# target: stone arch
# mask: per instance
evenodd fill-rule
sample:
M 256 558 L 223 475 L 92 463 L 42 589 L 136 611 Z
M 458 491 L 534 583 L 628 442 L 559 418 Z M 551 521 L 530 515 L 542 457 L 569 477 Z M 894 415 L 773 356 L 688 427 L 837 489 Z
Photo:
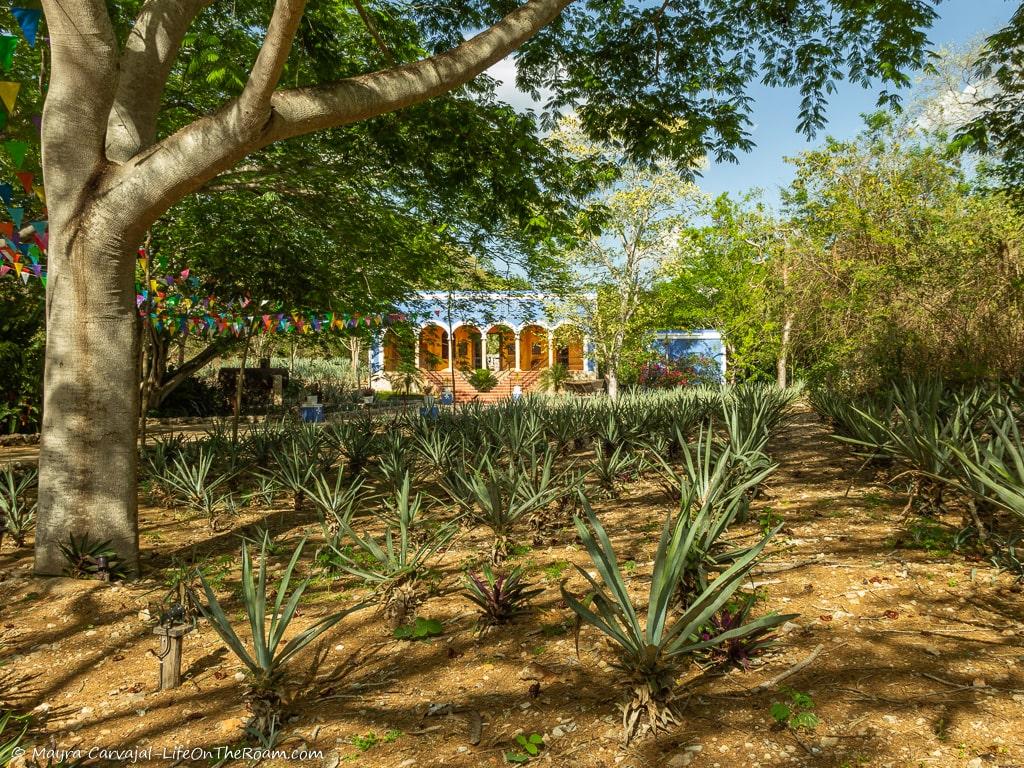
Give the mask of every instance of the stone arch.
M 484 338 L 484 366 L 498 371 L 511 370 L 515 367 L 515 357 L 516 333 L 508 323 L 495 323 L 488 328 Z
M 449 365 L 449 333 L 441 326 L 434 323 L 428 323 L 421 327 L 419 334 L 419 368 L 431 371 L 446 370 Z

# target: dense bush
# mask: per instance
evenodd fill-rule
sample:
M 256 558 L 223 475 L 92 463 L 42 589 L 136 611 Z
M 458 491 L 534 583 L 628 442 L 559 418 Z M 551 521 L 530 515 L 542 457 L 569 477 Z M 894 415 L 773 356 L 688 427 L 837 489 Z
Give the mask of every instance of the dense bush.
M 468 378 L 471 385 L 480 392 L 487 392 L 493 389 L 498 384 L 498 380 L 496 376 L 491 370 L 482 368 L 474 371 Z
M 712 357 L 696 354 L 690 354 L 677 359 L 652 361 L 644 364 L 640 369 L 637 383 L 642 387 L 652 389 L 667 389 L 698 385 L 714 386 L 720 383 L 720 374 L 717 362 Z

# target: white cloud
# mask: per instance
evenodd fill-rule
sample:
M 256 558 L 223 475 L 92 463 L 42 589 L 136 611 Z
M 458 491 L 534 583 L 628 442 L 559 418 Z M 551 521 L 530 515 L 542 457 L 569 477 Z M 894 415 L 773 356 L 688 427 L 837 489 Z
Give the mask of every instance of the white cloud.
M 520 111 L 534 110 L 536 112 L 540 111 L 545 100 L 549 97 L 549 93 L 541 91 L 541 101 L 536 101 L 528 94 L 518 89 L 515 84 L 517 70 L 514 55 L 510 55 L 492 66 L 485 73 L 497 81 L 496 94 L 499 99 Z

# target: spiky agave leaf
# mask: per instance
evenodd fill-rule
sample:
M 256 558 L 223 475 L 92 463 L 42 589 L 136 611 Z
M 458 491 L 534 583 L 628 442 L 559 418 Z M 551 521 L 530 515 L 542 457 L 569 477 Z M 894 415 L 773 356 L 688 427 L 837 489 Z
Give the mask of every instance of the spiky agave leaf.
M 464 594 L 479 608 L 484 626 L 503 624 L 508 623 L 529 610 L 527 603 L 533 597 L 543 592 L 543 588 L 531 588 L 524 580 L 525 572 L 522 567 L 516 567 L 506 574 L 497 576 L 488 563 L 484 563 L 481 575 L 467 573 Z
M 700 518 L 707 513 L 704 507 L 692 519 L 689 510 L 666 518 L 659 541 L 650 587 L 646 619 L 642 625 L 631 599 L 611 543 L 603 527 L 586 502 L 586 519 L 575 518 L 578 533 L 599 575 L 599 579 L 592 577 L 584 568 L 576 567 L 591 587 L 586 600 L 580 600 L 561 586 L 563 599 L 582 621 L 593 626 L 610 638 L 616 647 L 616 666 L 626 677 L 633 694 L 623 713 L 626 742 L 630 741 L 640 727 L 642 714 L 647 714 L 647 726 L 655 730 L 662 728 L 670 717 L 675 678 L 696 653 L 781 624 L 795 616 L 769 614 L 705 640 L 700 637 L 700 631 L 741 585 L 775 531 L 768 534 L 713 580 L 676 616 L 671 616 L 671 608 L 678 585 L 701 526 Z
M 251 653 L 239 636 L 217 598 L 213 589 L 201 571 L 198 575 L 205 598 L 205 602 L 193 593 L 193 599 L 203 615 L 232 652 L 247 668 L 251 677 L 251 689 L 247 697 L 257 730 L 264 732 L 278 724 L 283 695 L 283 680 L 289 661 L 304 648 L 346 616 L 365 606 L 360 604 L 323 617 L 284 643 L 284 636 L 295 615 L 309 579 L 302 581 L 287 598 L 291 580 L 305 544 L 304 538 L 296 547 L 277 585 L 268 623 L 267 554 L 265 541 L 260 550 L 258 568 L 254 573 L 252 558 L 247 543 L 242 545 L 242 566 L 241 597 L 248 621 L 252 648 Z

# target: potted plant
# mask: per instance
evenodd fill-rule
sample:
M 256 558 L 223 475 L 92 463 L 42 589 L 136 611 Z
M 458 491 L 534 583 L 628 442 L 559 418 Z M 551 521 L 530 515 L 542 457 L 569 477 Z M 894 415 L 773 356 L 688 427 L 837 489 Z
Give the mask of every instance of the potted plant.
M 364 405 L 371 405 L 374 400 L 374 391 L 372 387 L 363 387 L 360 391 Z

